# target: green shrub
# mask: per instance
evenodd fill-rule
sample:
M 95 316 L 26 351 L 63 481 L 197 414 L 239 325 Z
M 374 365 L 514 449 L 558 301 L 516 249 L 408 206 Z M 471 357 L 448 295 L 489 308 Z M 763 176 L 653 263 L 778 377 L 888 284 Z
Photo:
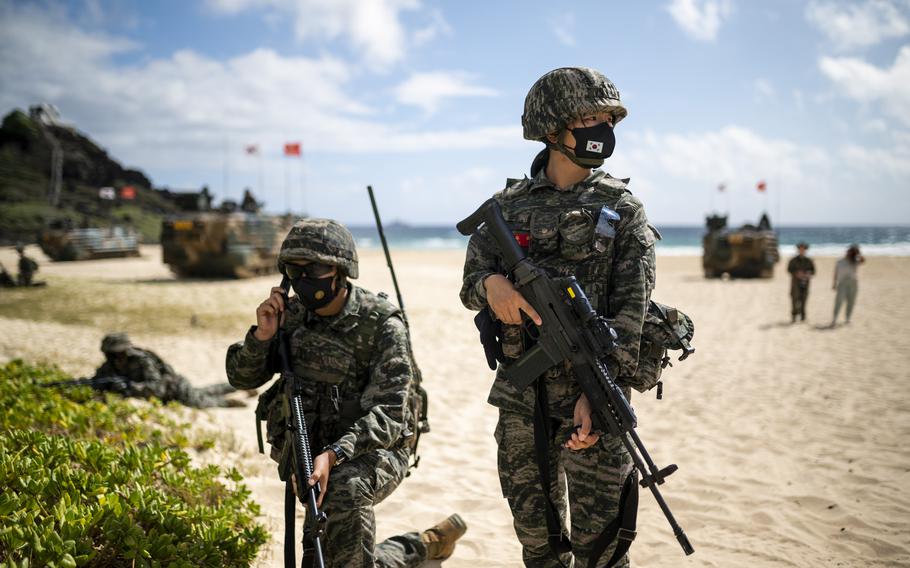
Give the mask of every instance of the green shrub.
M 26 566 L 70 567 L 169 566 L 248 566 L 267 539 L 266 530 L 253 519 L 260 512 L 235 469 L 223 472 L 216 466 L 193 468 L 185 451 L 186 437 L 175 433 L 178 425 L 161 414 L 160 407 L 136 404 L 110 396 L 102 402 L 86 387 L 65 390 L 41 388 L 40 382 L 65 379 L 58 370 L 31 367 L 16 360 L 0 368 L 0 488 L 0 568 Z

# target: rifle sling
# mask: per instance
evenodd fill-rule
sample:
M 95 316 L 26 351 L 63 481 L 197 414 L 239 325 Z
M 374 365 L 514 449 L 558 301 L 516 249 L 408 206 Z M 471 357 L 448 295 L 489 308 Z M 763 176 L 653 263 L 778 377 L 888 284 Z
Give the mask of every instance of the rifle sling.
M 285 568 L 296 568 L 295 550 L 296 544 L 295 540 L 296 506 L 296 497 L 293 491 L 291 477 L 289 476 L 286 482 L 285 501 L 284 513 L 285 517 L 284 559 L 284 564 Z
M 533 427 L 535 459 L 537 463 L 539 475 L 545 503 L 545 514 L 548 536 L 548 543 L 558 562 L 563 565 L 559 556 L 572 551 L 570 539 L 564 530 L 551 496 L 552 487 L 549 458 L 550 444 L 553 439 L 549 416 L 545 378 L 540 377 L 535 380 L 536 391 Z
M 552 482 L 550 478 L 549 449 L 553 436 L 549 415 L 545 378 L 539 377 L 535 382 L 534 440 L 535 460 L 537 465 L 545 502 L 545 517 L 548 534 L 548 543 L 558 562 L 564 566 L 559 557 L 563 554 L 573 551 L 570 539 L 563 529 L 554 503 L 551 498 Z M 620 496 L 618 514 L 604 529 L 593 543 L 587 568 L 596 568 L 598 561 L 613 542 L 617 541 L 616 549 L 604 568 L 612 568 L 628 551 L 636 535 L 636 527 L 639 493 L 637 469 L 633 468 L 623 484 Z
M 636 530 L 637 514 L 639 498 L 639 488 L 637 471 L 634 467 L 625 481 L 620 495 L 618 515 L 610 522 L 593 543 L 587 568 L 596 568 L 598 559 L 602 557 L 612 542 L 617 541 L 616 548 L 604 568 L 612 568 L 628 551 L 637 534 Z

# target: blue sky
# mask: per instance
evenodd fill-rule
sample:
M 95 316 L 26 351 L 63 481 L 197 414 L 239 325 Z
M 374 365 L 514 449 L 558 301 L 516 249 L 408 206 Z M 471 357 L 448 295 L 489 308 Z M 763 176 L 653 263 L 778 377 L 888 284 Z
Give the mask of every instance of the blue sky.
M 273 0 L 0 2 L 0 112 L 46 100 L 59 108 L 62 118 L 88 133 L 126 165 L 142 168 L 159 187 L 195 188 L 207 183 L 218 197 L 237 198 L 248 185 L 276 212 L 290 208 L 362 224 L 372 219 L 364 187 L 374 185 L 385 217 L 420 224 L 453 223 L 502 186 L 506 178 L 523 176 L 540 145 L 521 139 L 520 119 L 525 93 L 538 77 L 555 66 L 582 65 L 598 68 L 617 84 L 630 115 L 616 129 L 617 149 L 604 168 L 615 176 L 632 178 L 630 189 L 643 200 L 651 220 L 661 225 L 698 225 L 709 208 L 729 210 L 734 221 L 755 220 L 764 208 L 784 224 L 907 224 L 910 211 L 910 0 L 810 1 L 666 0 L 658 2 L 446 2 L 427 0 Z M 304 160 L 282 158 L 284 141 L 302 141 Z M 262 157 L 248 157 L 243 148 L 258 143 Z M 760 178 L 768 181 L 767 195 L 754 190 Z

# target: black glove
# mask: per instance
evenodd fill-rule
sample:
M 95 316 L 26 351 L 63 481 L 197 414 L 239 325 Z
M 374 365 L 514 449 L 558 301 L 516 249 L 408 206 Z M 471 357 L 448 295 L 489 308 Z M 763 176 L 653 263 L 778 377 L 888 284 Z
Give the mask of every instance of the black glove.
M 488 309 L 483 309 L 475 316 L 474 321 L 480 335 L 480 341 L 483 346 L 487 362 L 491 370 L 496 370 L 497 366 L 497 361 L 505 363 L 506 359 L 503 352 L 501 344 L 502 336 L 502 323 L 492 318 Z

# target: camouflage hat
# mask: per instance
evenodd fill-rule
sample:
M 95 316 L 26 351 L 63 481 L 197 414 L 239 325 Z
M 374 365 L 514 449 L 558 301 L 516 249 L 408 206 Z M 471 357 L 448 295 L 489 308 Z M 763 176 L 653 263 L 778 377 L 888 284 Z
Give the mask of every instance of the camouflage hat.
M 343 269 L 349 278 L 358 278 L 358 259 L 354 239 L 350 231 L 337 221 L 327 219 L 305 218 L 296 222 L 282 243 L 278 259 L 279 270 L 282 270 L 285 262 L 293 260 L 309 260 L 337 266 Z
M 126 333 L 119 332 L 105 335 L 101 344 L 101 351 L 105 353 L 116 353 L 123 352 L 132 347 L 131 341 Z
M 571 121 L 581 116 L 597 112 L 608 112 L 612 114 L 614 125 L 627 116 L 628 112 L 620 100 L 619 91 L 611 81 L 601 73 L 593 69 L 580 67 L 566 67 L 553 70 L 542 76 L 531 88 L 526 97 L 522 123 L 525 140 L 544 140 L 548 134 L 562 130 Z

